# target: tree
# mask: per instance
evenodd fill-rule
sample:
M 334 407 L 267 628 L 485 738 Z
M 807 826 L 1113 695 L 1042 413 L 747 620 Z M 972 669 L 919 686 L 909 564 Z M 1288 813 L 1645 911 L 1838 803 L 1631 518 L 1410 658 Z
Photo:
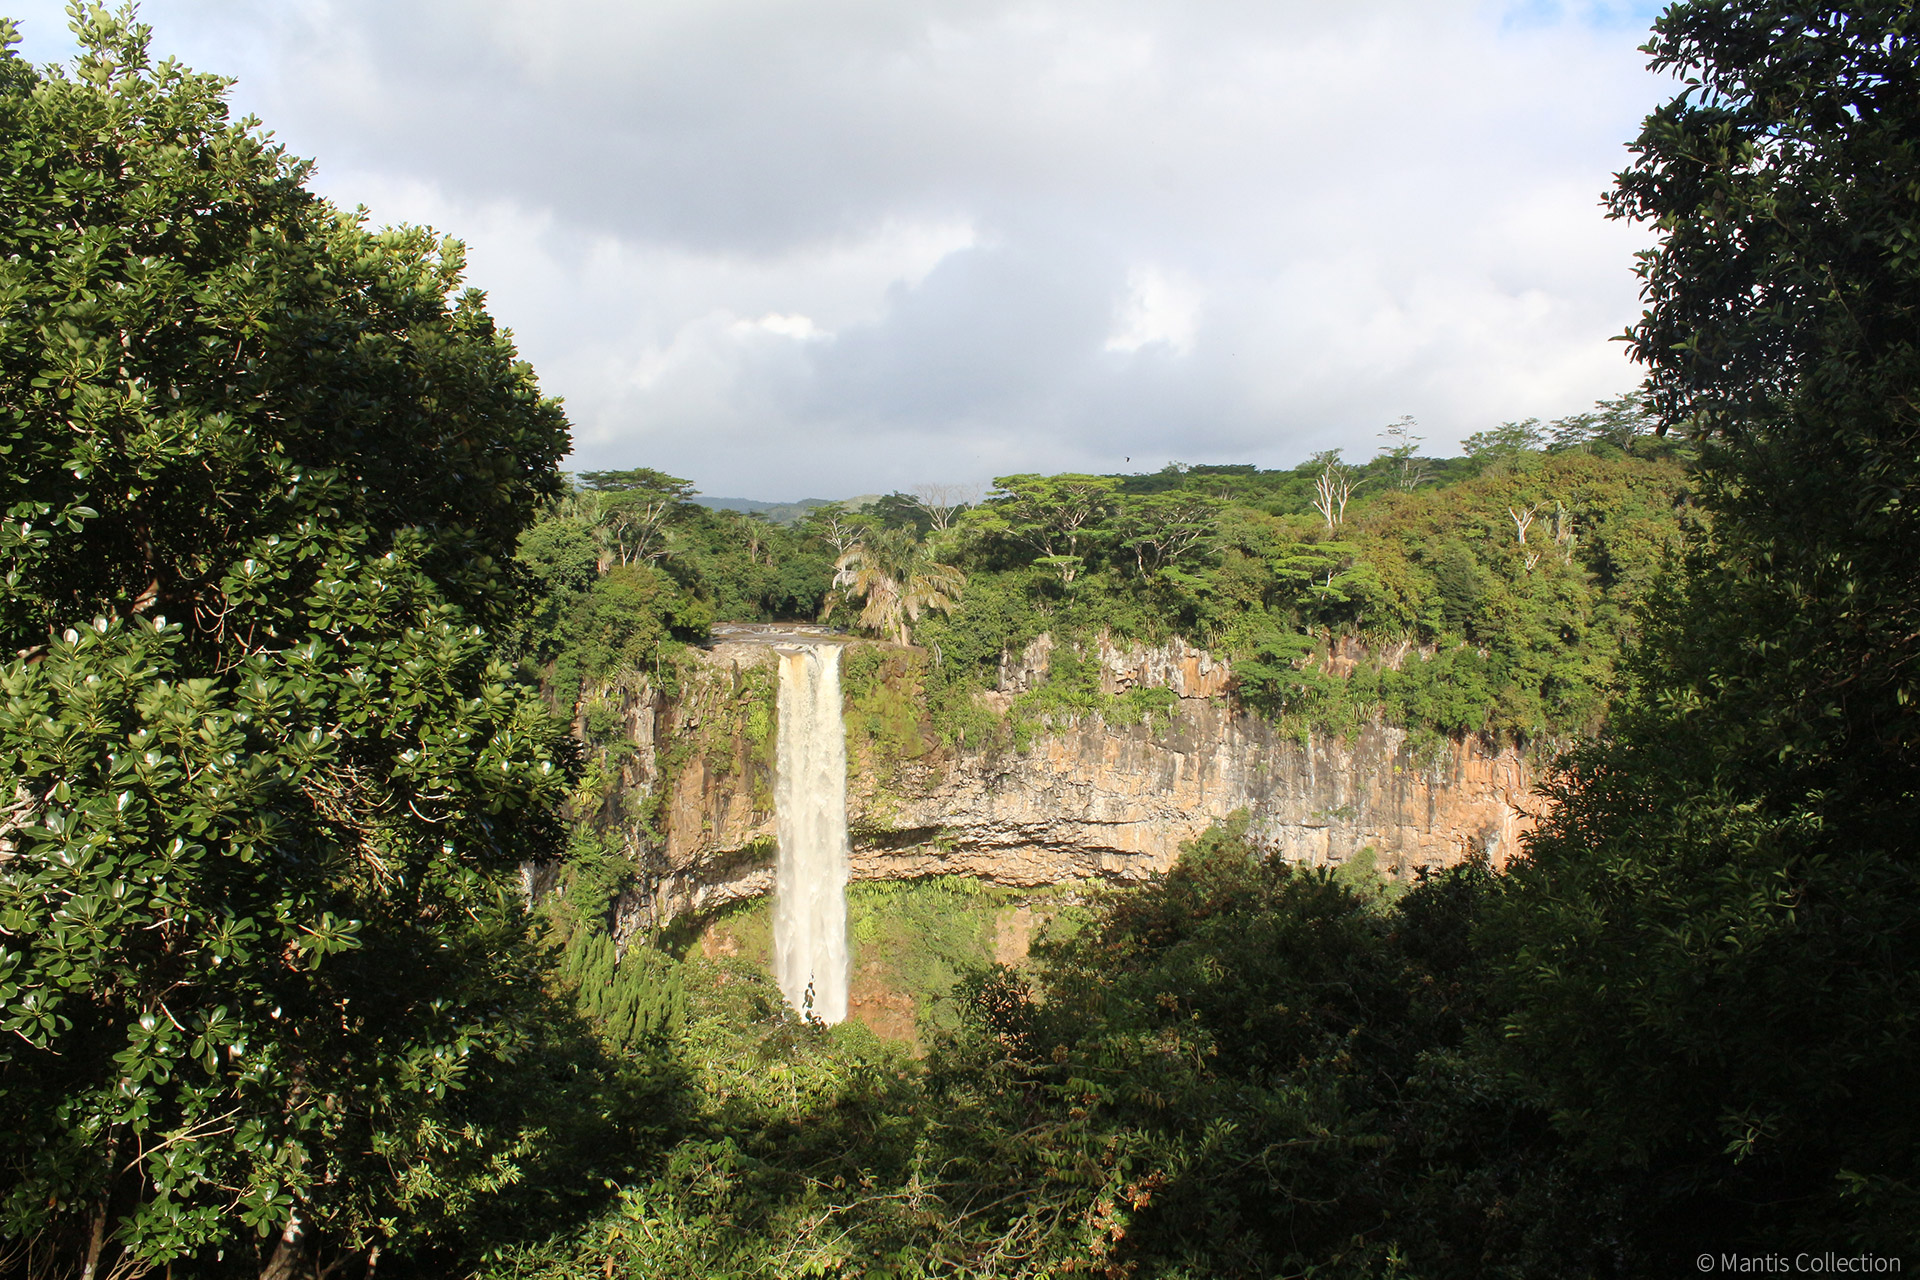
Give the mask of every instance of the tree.
M 1439 621 L 1445 632 L 1462 637 L 1472 638 L 1488 588 L 1487 580 L 1472 551 L 1456 540 L 1447 544 L 1435 560 L 1432 569 L 1435 586 L 1434 596 Z
M 1418 456 L 1418 449 L 1424 438 L 1414 433 L 1417 424 L 1411 416 L 1404 416 L 1379 433 L 1389 442 L 1380 449 L 1379 457 L 1387 461 L 1395 486 L 1404 492 L 1410 492 L 1431 477 L 1426 463 Z
M 1320 468 L 1315 480 L 1313 507 L 1326 521 L 1328 534 L 1335 532 L 1344 519 L 1345 510 L 1357 482 L 1352 469 L 1341 462 L 1338 449 L 1315 454 L 1312 462 Z
M 1336 541 L 1297 543 L 1282 549 L 1269 560 L 1274 582 L 1285 591 L 1285 606 L 1318 621 L 1319 615 L 1354 603 L 1362 610 L 1379 597 L 1382 588 L 1374 571 L 1360 558 L 1354 545 Z
M 527 948 L 514 867 L 558 849 L 565 742 L 533 691 L 493 657 L 490 635 L 521 607 L 508 562 L 538 503 L 556 493 L 567 424 L 461 278 L 460 246 L 415 228 L 374 232 L 304 190 L 307 168 L 225 113 L 225 81 L 147 60 L 148 30 L 121 13 L 75 8 L 81 53 L 70 72 L 35 73 L 13 54 L 14 24 L 0 21 L 0 553 L 8 588 L 0 602 L 0 773 L 7 787 L 0 837 L 0 1197 L 9 1261 L 32 1274 L 138 1275 L 163 1265 L 189 1275 L 330 1273 L 444 1226 L 480 1193 L 510 1184 L 536 1157 L 538 1087 L 496 1087 L 542 1055 L 542 967 Z
M 582 488 L 597 495 L 597 528 L 608 550 L 620 565 L 655 562 L 668 554 L 667 523 L 697 491 L 691 483 L 648 467 L 619 471 L 593 471 L 580 474 Z
M 578 475 L 581 488 L 598 493 L 637 494 L 649 496 L 666 495 L 677 501 L 686 501 L 698 493 L 691 483 L 652 468 L 635 468 L 623 470 L 604 470 L 583 472 Z
M 514 563 L 526 582 L 527 603 L 520 617 L 511 628 L 508 647 L 515 657 L 530 661 L 536 669 L 554 660 L 564 645 L 567 619 L 583 596 L 591 590 L 599 578 L 599 550 L 589 522 L 554 515 L 530 527 L 520 538 Z
M 873 501 L 863 512 L 871 522 L 883 528 L 910 530 L 916 537 L 924 537 L 932 528 L 931 517 L 919 500 L 912 494 L 895 491 Z
M 1593 411 L 1555 420 L 1547 428 L 1551 450 L 1590 449 L 1596 444 L 1604 444 L 1631 454 L 1639 438 L 1656 430 L 1659 424 L 1647 409 L 1644 396 L 1638 391 L 1625 396 L 1597 402 Z
M 699 642 L 707 636 L 714 620 L 711 607 L 681 589 L 663 570 L 646 564 L 613 566 L 584 593 L 571 598 L 562 624 L 563 643 L 555 645 L 556 660 L 550 683 L 558 706 L 571 711 L 583 679 L 606 680 L 625 672 L 650 668 L 663 641 Z
M 775 527 L 762 512 L 727 512 L 721 518 L 746 552 L 749 566 L 758 565 L 764 553 L 769 562 L 773 560 L 768 546 L 775 533 Z
M 1051 476 L 1025 474 L 994 478 L 995 493 L 971 514 L 971 526 L 991 537 L 1019 544 L 1038 553 L 1039 560 L 1059 574 L 1063 585 L 1071 585 L 1103 530 L 1100 524 L 1120 483 L 1117 477 L 1066 474 Z
M 1629 698 L 1615 708 L 1610 739 L 1577 754 L 1554 788 L 1560 801 L 1518 873 L 1498 937 L 1507 957 L 1513 1050 L 1538 1098 L 1596 1167 L 1653 1169 L 1664 1194 L 1641 1206 L 1642 1241 L 1671 1247 L 1832 1240 L 1895 1253 L 1920 1237 L 1920 1104 L 1909 1084 L 1920 1041 L 1911 993 L 1920 985 L 1920 715 L 1919 520 L 1912 497 L 1920 483 L 1920 259 L 1911 250 L 1920 210 L 1920 33 L 1905 2 L 1806 7 L 1777 0 L 1691 0 L 1662 14 L 1648 52 L 1689 87 L 1648 119 L 1610 201 L 1613 215 L 1657 225 L 1662 241 L 1641 259 L 1645 313 L 1629 336 L 1663 427 L 1683 426 L 1698 443 L 1697 487 L 1714 517 L 1648 623 Z
M 836 561 L 834 585 L 821 618 L 824 622 L 842 600 L 864 600 L 860 625 L 888 636 L 902 646 L 911 643 L 910 627 L 926 610 L 952 611 L 964 588 L 965 576 L 957 568 L 931 560 L 924 545 L 907 529 L 873 529 Z
M 1133 553 L 1137 572 L 1143 579 L 1206 547 L 1216 531 L 1221 501 L 1186 489 L 1123 496 L 1119 501 L 1116 520 L 1116 539 L 1119 546 Z
M 1513 464 L 1545 447 L 1547 436 L 1537 419 L 1527 419 L 1522 421 L 1505 423 L 1498 427 L 1469 435 L 1463 442 L 1464 454 L 1484 468 Z
M 1536 502 L 1522 507 L 1511 505 L 1506 506 L 1506 512 L 1515 527 L 1518 545 L 1524 547 L 1527 542 L 1527 533 L 1535 518 L 1541 504 Z
M 836 558 L 843 555 L 858 542 L 866 526 L 864 522 L 847 511 L 843 504 L 834 502 L 809 510 L 800 527 L 803 532 L 818 538 L 832 548 Z
M 955 517 L 979 502 L 983 493 L 982 486 L 975 484 L 930 482 L 916 485 L 911 493 L 929 519 L 933 530 L 939 532 L 947 531 Z

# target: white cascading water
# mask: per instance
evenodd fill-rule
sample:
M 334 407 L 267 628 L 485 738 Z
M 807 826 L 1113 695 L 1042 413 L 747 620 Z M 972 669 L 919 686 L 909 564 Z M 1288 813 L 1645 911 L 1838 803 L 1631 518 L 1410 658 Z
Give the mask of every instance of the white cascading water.
M 776 813 L 778 843 L 773 928 L 774 975 L 786 999 L 796 1009 L 828 1024 L 842 1022 L 847 1016 L 849 969 L 845 889 L 850 871 L 846 822 L 846 756 L 839 671 L 840 645 L 825 642 L 798 649 L 782 648 L 778 703 Z

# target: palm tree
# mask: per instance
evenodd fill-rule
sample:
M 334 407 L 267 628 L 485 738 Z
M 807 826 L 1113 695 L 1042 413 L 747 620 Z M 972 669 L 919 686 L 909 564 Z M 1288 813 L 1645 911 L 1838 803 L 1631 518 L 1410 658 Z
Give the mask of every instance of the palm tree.
M 841 602 L 865 600 L 859 621 L 862 627 L 889 635 L 897 644 L 910 644 L 909 624 L 916 623 L 925 610 L 949 612 L 960 599 L 966 576 L 956 568 L 934 561 L 909 529 L 880 529 L 868 531 L 836 561 L 834 582 L 821 617 L 824 622 Z

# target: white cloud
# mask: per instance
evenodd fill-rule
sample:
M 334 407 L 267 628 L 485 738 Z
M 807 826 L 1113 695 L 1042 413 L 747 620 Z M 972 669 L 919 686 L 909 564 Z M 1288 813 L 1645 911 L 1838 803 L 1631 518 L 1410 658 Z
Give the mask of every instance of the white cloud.
M 658 465 L 719 494 L 818 496 L 1048 467 L 1152 467 L 1169 458 L 1289 464 L 1322 446 L 1370 451 L 1381 424 L 1412 413 L 1436 447 L 1504 418 L 1572 412 L 1637 380 L 1612 337 L 1638 314 L 1631 259 L 1646 233 L 1603 221 L 1596 204 L 1642 115 L 1667 93 L 1635 51 L 1648 0 L 1312 0 L 816 0 L 413 0 L 144 0 L 161 51 L 240 77 L 236 104 L 262 116 L 295 153 L 318 157 L 320 190 L 381 220 L 425 221 L 469 241 L 471 275 L 576 422 L 577 466 Z M 58 0 L 22 2 L 31 48 L 57 53 Z
M 746 332 L 757 330 L 798 340 L 826 338 L 833 336 L 816 326 L 810 317 L 799 315 L 768 314 L 753 322 L 736 322 L 735 330 Z
M 1150 344 L 1163 344 L 1176 354 L 1185 355 L 1192 349 L 1203 296 L 1196 282 L 1180 273 L 1171 273 L 1152 266 L 1140 266 L 1128 271 L 1126 298 L 1116 317 L 1116 325 L 1104 344 L 1105 350 L 1130 353 Z

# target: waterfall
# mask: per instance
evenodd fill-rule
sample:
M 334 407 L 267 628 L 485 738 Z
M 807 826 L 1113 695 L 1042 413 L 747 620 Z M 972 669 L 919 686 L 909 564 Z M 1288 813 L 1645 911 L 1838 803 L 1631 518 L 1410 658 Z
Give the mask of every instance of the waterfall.
M 797 649 L 780 646 L 776 792 L 777 848 L 773 935 L 774 975 L 788 1002 L 798 1010 L 806 1009 L 811 986 L 811 1014 L 825 1023 L 839 1023 L 847 1016 L 849 972 L 845 890 L 850 868 L 846 821 L 846 755 L 839 672 L 840 645 L 821 643 Z

